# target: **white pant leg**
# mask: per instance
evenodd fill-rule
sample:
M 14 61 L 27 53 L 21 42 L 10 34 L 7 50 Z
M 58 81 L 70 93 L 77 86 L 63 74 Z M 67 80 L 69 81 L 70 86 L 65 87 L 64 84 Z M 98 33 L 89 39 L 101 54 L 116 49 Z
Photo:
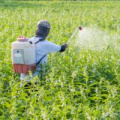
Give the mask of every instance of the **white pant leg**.
M 22 73 L 20 76 L 21 81 L 22 80 L 29 81 L 33 78 L 38 76 L 39 78 L 40 76 L 40 71 L 34 71 L 34 74 L 33 72 L 32 76 L 25 74 Z

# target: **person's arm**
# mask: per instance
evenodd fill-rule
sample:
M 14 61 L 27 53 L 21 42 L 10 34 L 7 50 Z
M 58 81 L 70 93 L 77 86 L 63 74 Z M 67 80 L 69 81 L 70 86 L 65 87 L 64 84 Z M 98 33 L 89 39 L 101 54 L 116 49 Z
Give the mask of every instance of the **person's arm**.
M 51 42 L 48 42 L 47 46 L 46 44 L 46 48 L 48 51 L 48 53 L 58 52 L 62 52 L 65 51 L 66 47 L 67 49 L 67 44 L 65 44 L 61 46 L 58 45 Z

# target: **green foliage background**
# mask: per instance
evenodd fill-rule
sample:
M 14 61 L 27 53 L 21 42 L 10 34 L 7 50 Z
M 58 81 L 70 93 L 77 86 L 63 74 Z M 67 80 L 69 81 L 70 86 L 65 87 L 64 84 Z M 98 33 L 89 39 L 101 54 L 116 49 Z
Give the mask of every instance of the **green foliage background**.
M 101 51 L 94 51 L 86 49 L 82 50 L 79 53 L 71 43 L 66 52 L 62 53 L 63 54 L 57 53 L 49 55 L 49 61 L 47 66 L 47 70 L 46 74 L 42 80 L 36 78 L 32 80 L 33 84 L 32 83 L 31 89 L 26 90 L 26 89 L 20 86 L 22 82 L 20 81 L 19 76 L 13 73 L 11 59 L 11 43 L 16 40 L 19 35 L 23 35 L 27 37 L 31 37 L 35 32 L 37 28 L 37 22 L 42 19 L 46 19 L 50 22 L 52 27 L 50 35 L 47 39 L 60 45 L 66 42 L 71 35 L 74 30 L 80 25 L 89 27 L 93 26 L 97 26 L 101 29 L 108 32 L 112 35 L 120 35 L 120 28 L 119 30 L 120 22 L 120 6 L 119 2 L 51 2 L 47 2 L 43 1 L 41 2 L 23 1 L 19 2 L 11 1 L 1 1 L 0 4 L 0 48 L 0 120 L 17 120 L 21 119 L 26 120 L 39 120 L 43 119 L 45 120 L 49 119 L 53 120 L 53 119 L 57 120 L 61 119 L 66 120 L 66 119 L 79 120 L 120 120 L 120 58 L 119 49 L 111 48 Z M 119 46 L 120 39 L 116 38 Z M 35 79 L 38 83 L 36 86 L 34 83 Z

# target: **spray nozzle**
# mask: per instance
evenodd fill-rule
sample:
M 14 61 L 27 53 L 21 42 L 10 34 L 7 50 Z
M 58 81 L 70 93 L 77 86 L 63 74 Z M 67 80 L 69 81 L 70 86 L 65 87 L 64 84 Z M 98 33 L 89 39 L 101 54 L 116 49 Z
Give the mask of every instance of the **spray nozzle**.
M 79 27 L 79 30 L 82 30 L 82 27 Z

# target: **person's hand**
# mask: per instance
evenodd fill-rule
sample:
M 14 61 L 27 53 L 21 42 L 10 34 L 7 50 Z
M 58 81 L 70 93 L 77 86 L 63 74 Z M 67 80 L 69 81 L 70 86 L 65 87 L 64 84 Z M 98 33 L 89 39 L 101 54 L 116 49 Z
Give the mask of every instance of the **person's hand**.
M 63 44 L 61 47 L 60 53 L 61 52 L 65 51 L 65 50 L 68 46 L 68 44 Z
M 68 46 L 68 44 L 66 43 L 64 45 L 66 49 Z

